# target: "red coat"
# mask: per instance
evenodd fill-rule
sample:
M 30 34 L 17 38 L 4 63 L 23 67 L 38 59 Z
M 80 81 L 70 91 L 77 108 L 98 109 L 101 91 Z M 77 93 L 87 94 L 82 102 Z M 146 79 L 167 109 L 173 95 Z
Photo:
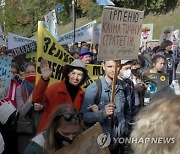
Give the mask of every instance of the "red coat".
M 62 81 L 58 83 L 54 83 L 54 84 L 48 87 L 49 82 L 46 82 L 42 80 L 44 79 L 40 79 L 34 89 L 32 99 L 33 97 L 33 102 L 42 103 L 47 103 L 39 126 L 38 132 L 40 132 L 46 127 L 46 123 L 47 125 L 51 113 L 60 105 L 65 104 L 63 103 L 68 103 L 72 105 L 79 111 L 81 107 L 83 99 L 84 99 L 84 92 L 80 87 L 79 89 L 75 99 L 73 103 L 70 95 L 67 90 L 65 83 L 65 81 Z

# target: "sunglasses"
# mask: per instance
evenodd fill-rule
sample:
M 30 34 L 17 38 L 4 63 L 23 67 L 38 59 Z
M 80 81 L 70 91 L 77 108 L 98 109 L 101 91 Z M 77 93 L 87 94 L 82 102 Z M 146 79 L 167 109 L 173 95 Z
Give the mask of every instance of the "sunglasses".
M 79 122 L 82 120 L 82 114 L 78 113 L 79 114 L 68 113 L 64 113 L 59 115 L 54 119 L 58 118 L 56 119 L 58 119 L 62 117 L 63 117 L 65 121 L 69 122 L 73 120 L 74 119 Z

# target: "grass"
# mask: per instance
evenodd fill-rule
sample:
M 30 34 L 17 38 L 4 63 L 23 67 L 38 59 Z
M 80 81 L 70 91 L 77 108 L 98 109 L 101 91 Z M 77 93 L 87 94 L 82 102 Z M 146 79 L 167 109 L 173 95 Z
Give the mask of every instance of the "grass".
M 179 29 L 180 29 L 180 11 L 180 6 L 175 9 L 175 10 L 170 12 L 166 14 L 160 14 L 162 15 L 155 14 L 151 14 L 145 17 L 144 21 L 144 25 L 145 24 L 153 23 L 154 24 L 153 35 L 153 39 L 159 39 L 163 26 L 174 26 L 174 30 Z M 72 21 L 71 23 L 64 25 L 60 25 L 59 28 L 59 33 L 62 34 L 66 33 L 72 30 Z M 85 17 L 84 17 L 76 20 L 76 28 L 80 27 L 92 21 L 93 20 L 89 20 Z M 97 21 L 101 20 L 98 17 Z

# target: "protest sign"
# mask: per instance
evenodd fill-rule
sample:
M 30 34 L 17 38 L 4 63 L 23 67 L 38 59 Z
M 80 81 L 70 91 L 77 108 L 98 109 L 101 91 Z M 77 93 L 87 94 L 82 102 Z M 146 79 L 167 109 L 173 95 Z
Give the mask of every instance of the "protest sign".
M 142 26 L 143 22 L 144 12 L 135 10 L 119 8 L 115 7 L 110 7 L 106 6 L 108 7 L 104 7 L 103 14 L 103 19 L 100 38 L 100 43 L 99 48 L 98 59 L 99 61 L 104 60 L 120 60 L 124 59 L 126 60 L 130 59 L 134 59 L 138 57 L 139 48 L 140 44 L 140 38 Z
M 146 42 L 149 41 L 153 40 L 152 39 L 153 33 L 153 24 L 143 24 L 141 34 L 141 45 L 139 46 L 144 46 L 145 47 L 146 46 Z
M 163 26 L 162 33 L 161 31 L 160 40 L 159 38 L 160 43 L 164 41 L 165 40 L 171 40 L 171 39 L 173 32 L 174 26 Z
M 174 34 L 175 38 L 179 40 L 180 38 L 180 33 L 178 28 L 177 30 L 173 31 L 173 36 Z
M 19 55 L 29 53 L 36 50 L 37 49 L 37 45 L 35 41 L 34 42 L 21 46 L 18 47 L 11 50 L 14 57 L 18 56 Z
M 0 100 L 1 100 L 7 97 L 8 95 L 9 88 L 11 80 L 11 67 L 12 57 L 7 56 L 3 56 L 1 57 L 0 58 Z
M 92 28 L 94 23 L 96 23 L 96 21 L 92 21 L 94 22 L 91 22 L 81 27 L 76 29 L 75 32 L 75 42 L 77 42 L 81 41 L 90 40 L 92 35 Z M 64 34 L 59 37 L 58 42 L 60 42 L 61 45 L 68 44 L 69 44 L 73 43 L 74 37 L 74 31 L 71 31 L 71 32 Z
M 100 23 L 94 23 L 93 26 L 92 30 L 92 34 L 91 43 L 94 44 L 99 44 L 100 33 L 101 31 L 102 24 Z
M 34 40 L 34 42 L 18 47 L 11 50 L 10 50 L 12 53 L 14 57 L 14 61 L 17 63 L 21 71 L 24 71 L 24 65 L 26 62 L 35 61 L 35 56 L 37 48 L 37 44 Z M 26 56 L 29 55 L 28 57 Z
M 8 49 L 12 49 L 25 45 L 33 42 L 36 41 L 36 40 L 25 37 L 11 33 L 8 33 Z
M 40 65 L 42 58 L 48 59 L 50 67 L 51 66 L 52 66 L 53 72 L 51 77 L 50 84 L 54 83 L 60 80 L 62 80 L 62 70 L 64 65 L 71 63 L 74 59 L 71 54 L 66 51 L 56 40 L 43 26 L 44 25 L 39 24 L 38 27 L 38 43 L 37 48 L 36 67 L 36 84 L 39 79 L 41 75 L 40 70 Z M 103 74 L 102 66 L 100 65 L 94 65 L 88 64 L 87 67 L 91 79 L 86 82 L 84 86 L 85 87 L 86 87 L 96 79 L 101 75 Z
M 102 129 L 99 123 L 96 123 L 95 125 L 86 131 L 81 135 L 77 136 L 79 137 L 75 139 L 72 144 L 65 146 L 56 152 L 55 154 L 88 154 L 86 153 L 93 154 L 110 154 L 109 150 L 107 146 L 103 148 L 100 148 L 100 146 L 97 141 L 98 136 L 102 134 Z M 106 142 L 105 140 L 104 142 Z
M 48 13 L 48 14 L 44 16 L 44 24 L 46 29 L 56 38 L 57 38 L 58 32 L 58 27 L 56 13 L 54 8 L 53 10 Z

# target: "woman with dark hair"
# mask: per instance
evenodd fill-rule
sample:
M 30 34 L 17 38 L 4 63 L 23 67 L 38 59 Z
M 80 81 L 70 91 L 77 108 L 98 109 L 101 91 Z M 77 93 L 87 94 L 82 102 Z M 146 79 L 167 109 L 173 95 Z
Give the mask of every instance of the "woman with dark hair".
M 16 109 L 17 107 L 17 103 L 15 98 L 16 90 L 16 88 L 21 84 L 18 82 L 21 82 L 19 78 L 19 68 L 17 64 L 18 63 L 12 62 L 11 67 L 11 74 L 12 72 L 11 82 L 9 90 L 8 97 L 4 99 L 7 101 L 10 100 L 14 106 Z
M 164 72 L 169 74 L 169 83 L 170 85 L 173 79 L 174 81 L 176 77 L 174 76 L 176 75 L 175 68 L 175 59 L 174 55 L 173 55 L 171 50 L 172 46 L 172 42 L 168 40 L 166 40 L 162 42 L 160 47 L 157 52 L 156 55 L 160 55 L 164 56 L 166 60 L 164 70 L 163 70 Z
M 64 101 L 64 105 L 59 106 L 54 112 L 51 116 L 50 120 L 45 130 L 32 139 L 32 141 L 27 147 L 24 153 L 25 154 L 50 154 L 54 154 L 56 151 L 64 146 L 69 144 L 73 142 L 74 138 L 80 134 L 82 132 L 83 128 L 83 124 L 81 116 L 79 112 L 71 105 L 67 104 Z
M 150 73 L 163 73 L 164 65 L 165 65 L 165 61 L 166 61 L 164 56 L 160 55 L 155 55 L 152 59 L 152 61 L 151 68 L 144 72 L 144 76 L 148 76 Z
M 84 99 L 84 92 L 81 88 L 81 86 L 88 78 L 88 72 L 86 68 L 85 64 L 82 60 L 76 59 L 70 64 L 68 64 L 64 66 L 62 71 L 63 79 L 61 82 L 55 83 L 48 87 L 49 82 L 52 74 L 52 70 L 53 69 L 49 68 L 48 60 L 43 59 L 41 62 L 41 73 L 42 75 L 35 88 L 33 92 L 33 101 L 36 102 L 40 102 L 38 103 L 44 102 L 46 103 L 45 110 L 42 117 L 38 131 L 39 132 L 41 132 L 46 125 L 49 119 L 49 115 L 60 105 L 65 104 L 65 102 L 72 105 L 79 111 L 81 107 L 83 99 Z
M 35 84 L 35 64 L 32 62 L 28 62 L 30 63 L 26 63 L 24 67 L 25 69 L 25 78 L 20 85 L 20 86 L 17 87 L 16 91 L 16 95 L 17 109 L 19 113 L 19 117 L 17 126 L 18 140 L 18 146 L 19 154 L 23 154 L 24 151 L 29 142 L 34 136 L 38 127 L 41 116 L 43 109 L 43 105 L 36 103 L 32 101 L 32 92 L 34 88 Z M 28 127 L 33 128 L 27 130 Z

